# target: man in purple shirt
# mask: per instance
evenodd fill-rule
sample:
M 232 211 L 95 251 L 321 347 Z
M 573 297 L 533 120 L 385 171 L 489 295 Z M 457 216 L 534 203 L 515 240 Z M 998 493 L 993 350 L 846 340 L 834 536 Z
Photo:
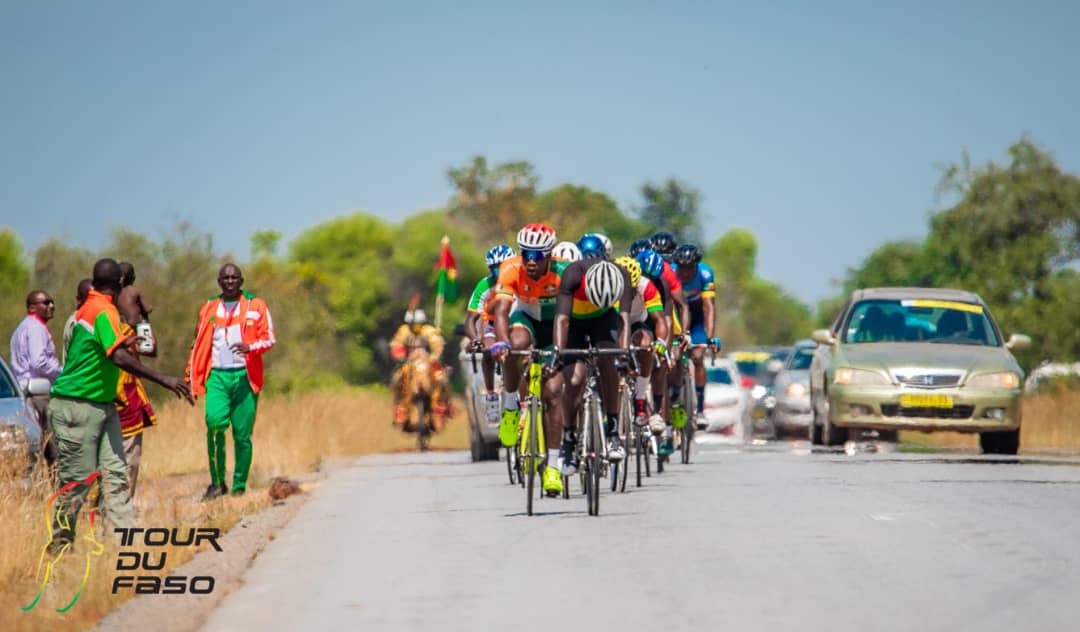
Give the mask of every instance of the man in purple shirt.
M 24 387 L 30 378 L 45 378 L 52 384 L 61 371 L 61 366 L 57 356 L 53 340 L 46 323 L 54 316 L 55 303 L 48 293 L 42 290 L 36 290 L 29 293 L 26 298 L 27 315 L 14 331 L 10 341 L 11 367 L 20 386 Z M 46 412 L 48 403 L 48 395 L 37 395 L 29 398 L 38 416 L 38 422 L 46 439 L 44 455 L 50 467 L 56 459 L 56 445 Z

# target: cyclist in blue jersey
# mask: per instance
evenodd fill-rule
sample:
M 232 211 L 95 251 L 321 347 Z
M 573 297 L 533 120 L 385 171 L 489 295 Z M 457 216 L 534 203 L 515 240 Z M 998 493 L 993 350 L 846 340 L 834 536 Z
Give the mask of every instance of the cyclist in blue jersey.
M 714 336 L 715 316 L 715 287 L 714 274 L 710 266 L 702 262 L 703 254 L 698 246 L 689 243 L 680 245 L 671 256 L 689 307 L 690 317 L 689 327 L 684 327 L 684 331 L 689 330 L 691 359 L 694 365 L 694 373 L 697 396 L 697 407 L 695 423 L 702 426 L 705 422 L 703 411 L 706 376 L 704 362 L 704 353 L 706 346 L 714 352 L 720 349 L 720 340 Z

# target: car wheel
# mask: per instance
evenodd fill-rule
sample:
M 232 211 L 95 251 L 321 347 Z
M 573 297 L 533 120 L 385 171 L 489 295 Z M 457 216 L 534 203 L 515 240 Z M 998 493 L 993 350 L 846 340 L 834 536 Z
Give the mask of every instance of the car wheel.
M 812 402 L 811 406 L 813 417 L 808 428 L 809 440 L 812 445 L 823 445 L 822 436 L 822 426 L 816 402 Z
M 1018 453 L 1019 443 L 1019 429 L 1014 431 L 994 432 L 980 433 L 980 445 L 984 454 L 992 454 L 1015 455 Z
M 844 444 L 848 437 L 849 430 L 845 428 L 839 428 L 831 423 L 831 413 L 826 399 L 826 412 L 823 417 L 823 422 L 821 432 L 823 445 L 830 446 L 839 446 Z

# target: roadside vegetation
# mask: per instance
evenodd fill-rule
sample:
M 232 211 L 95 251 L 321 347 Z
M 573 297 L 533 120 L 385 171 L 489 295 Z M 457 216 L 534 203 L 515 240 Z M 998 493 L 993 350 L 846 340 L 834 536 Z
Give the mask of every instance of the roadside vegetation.
M 240 498 L 224 497 L 205 504 L 199 500 L 208 483 L 205 428 L 200 409 L 173 402 L 159 409 L 160 424 L 145 431 L 143 464 L 138 481 L 136 498 L 139 526 L 172 528 L 215 527 L 225 532 L 244 516 L 270 506 L 268 487 L 274 476 L 297 476 L 317 470 L 329 459 L 375 453 L 415 450 L 415 437 L 391 428 L 389 395 L 377 390 L 346 388 L 267 397 L 262 399 L 254 436 L 254 458 L 248 493 Z M 9 485 L 0 489 L 0 532 L 6 534 L 0 546 L 0 629 L 15 632 L 51 629 L 81 630 L 91 628 L 102 616 L 131 597 L 132 589 L 113 597 L 110 592 L 119 551 L 99 529 L 97 540 L 107 545 L 102 555 L 91 558 L 91 571 L 86 590 L 72 609 L 62 614 L 54 611 L 68 603 L 82 580 L 89 543 L 79 537 L 74 550 L 59 562 L 44 597 L 33 610 L 21 613 L 20 608 L 32 602 L 41 577 L 35 579 L 39 555 L 47 540 L 44 511 L 48 497 L 55 489 L 38 479 L 29 491 Z M 433 437 L 432 449 L 464 449 L 468 447 L 467 421 L 459 401 L 456 414 L 442 434 Z M 196 549 L 170 547 L 152 549 L 154 557 L 164 549 L 167 563 L 162 571 L 133 573 L 163 576 L 192 557 Z M 80 535 L 87 533 L 89 525 L 84 516 L 79 524 Z M 227 453 L 230 474 L 233 461 L 231 447 Z M 141 547 L 124 550 L 147 551 Z

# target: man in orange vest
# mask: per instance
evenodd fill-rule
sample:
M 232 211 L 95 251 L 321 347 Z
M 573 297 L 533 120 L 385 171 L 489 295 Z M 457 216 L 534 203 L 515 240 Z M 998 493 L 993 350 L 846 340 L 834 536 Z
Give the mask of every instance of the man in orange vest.
M 270 312 L 262 299 L 241 290 L 243 279 L 240 267 L 230 263 L 221 267 L 217 281 L 222 293 L 208 301 L 200 310 L 195 340 L 192 346 L 186 373 L 193 395 L 206 394 L 205 417 L 207 428 L 207 445 L 211 482 L 202 500 L 211 500 L 229 492 L 225 484 L 225 429 L 232 425 L 235 459 L 232 494 L 238 496 L 244 494 L 252 458 L 252 432 L 255 420 L 258 396 L 263 386 L 263 354 L 275 345 L 276 340 Z

